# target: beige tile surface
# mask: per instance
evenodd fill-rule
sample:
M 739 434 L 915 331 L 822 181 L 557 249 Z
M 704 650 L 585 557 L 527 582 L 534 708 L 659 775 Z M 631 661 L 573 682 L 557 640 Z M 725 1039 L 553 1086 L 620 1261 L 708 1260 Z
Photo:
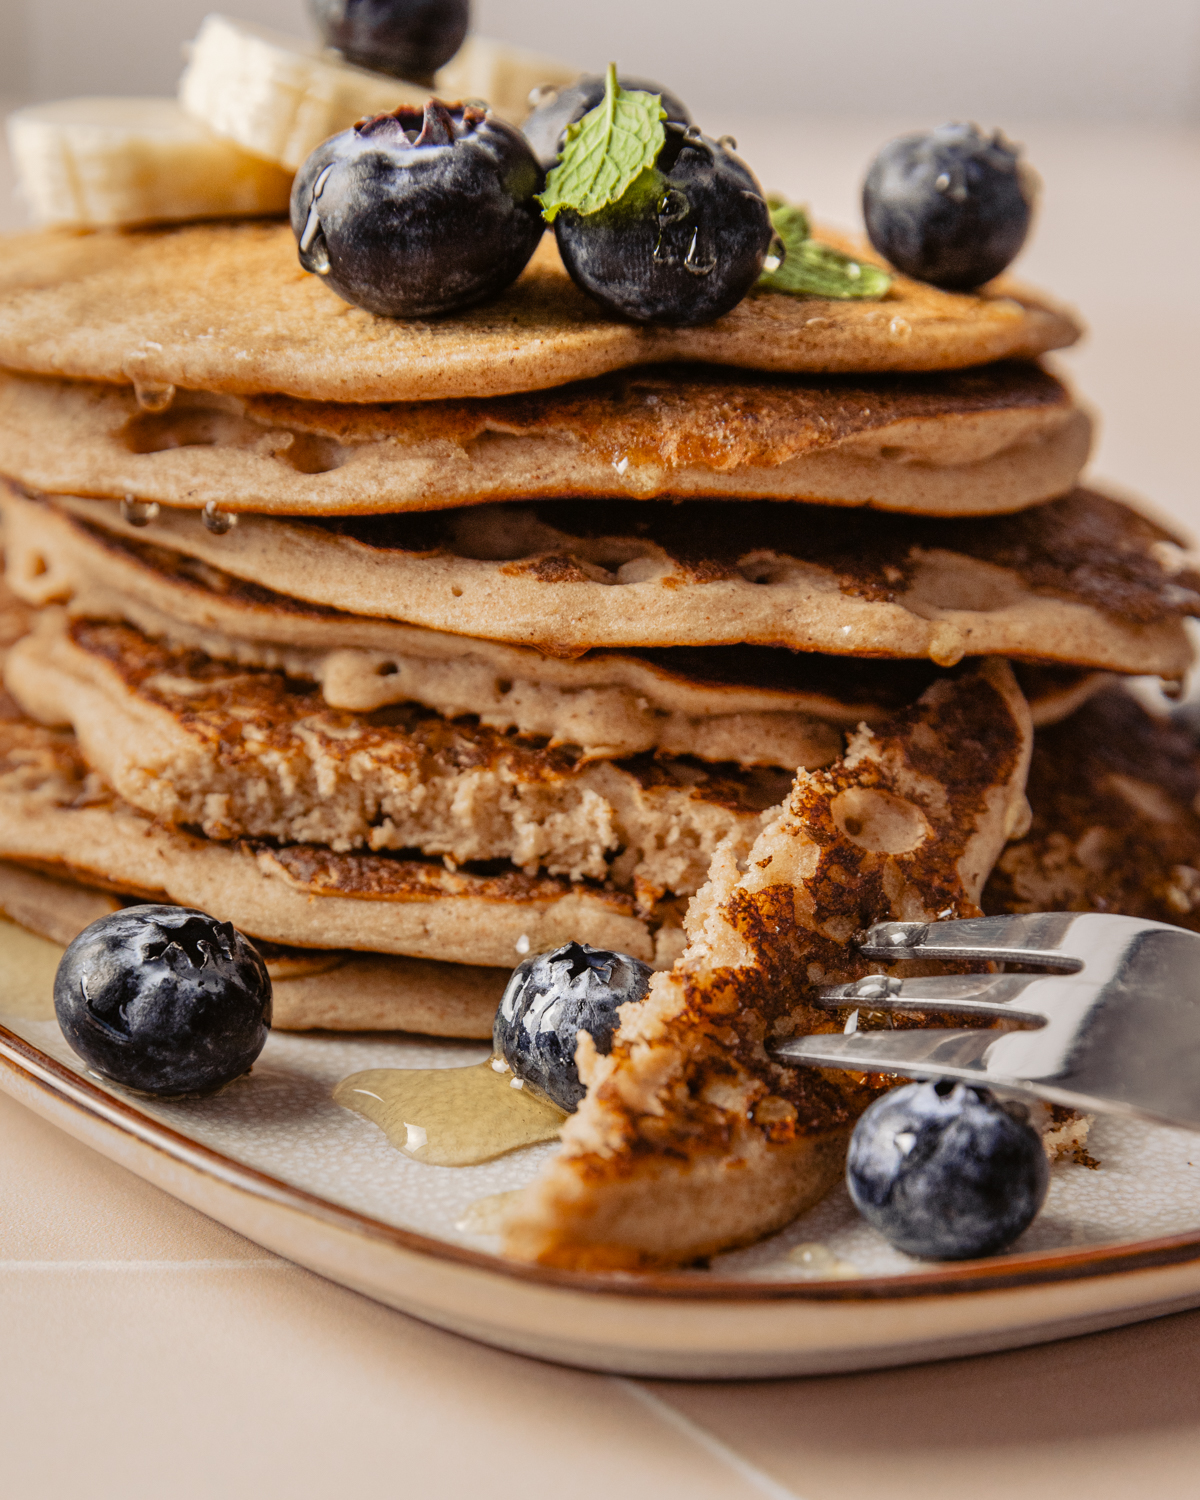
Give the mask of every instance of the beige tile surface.
M 826 1379 L 733 1385 L 655 1387 L 661 1397 L 748 1456 L 774 1479 L 806 1500 L 920 1500 L 953 1495 L 978 1500 L 1023 1500 L 1037 1496 L 1063 1500 L 1162 1500 L 1200 1495 L 1200 1314 L 1186 1314 L 1133 1328 L 1023 1351 L 927 1366 Z
M 556 1492 L 588 1498 L 618 1491 L 634 1500 L 683 1491 L 699 1500 L 749 1500 L 754 1488 L 609 1380 L 525 1362 L 459 1341 L 298 1271 L 197 1271 L 185 1276 L 155 1270 L 128 1276 L 82 1270 L 56 1280 L 53 1293 L 30 1272 L 3 1279 L 6 1359 L 0 1384 L 6 1428 L 5 1483 L 10 1495 L 67 1496 L 81 1483 L 95 1500 L 277 1496 L 320 1497 L 339 1493 L 519 1497 L 550 1479 Z
M 26 1500 L 290 1496 L 302 1500 L 349 1492 L 423 1497 L 599 1496 L 858 1500 L 956 1497 L 1133 1500 L 1200 1496 L 1200 1313 L 1041 1349 L 895 1372 L 742 1386 L 641 1385 L 545 1367 L 449 1337 L 286 1265 L 103 1160 L 0 1097 L 0 1492 Z M 1085 393 L 1105 411 L 1098 469 L 1200 525 L 1193 442 L 1200 294 L 1187 257 L 1200 238 L 1200 133 L 1033 127 L 1021 132 L 1046 182 L 1046 208 L 1023 270 L 1083 307 L 1094 336 L 1066 360 Z M 844 222 L 854 222 L 856 183 L 869 154 L 898 122 L 714 121 L 734 133 L 764 180 Z M 0 153 L 0 228 L 19 224 Z
M 12 1100 L 0 1094 L 0 1274 L 13 1263 L 48 1263 L 115 1261 L 132 1263 L 217 1261 L 262 1263 L 276 1259 L 231 1231 L 197 1213 L 69 1138 Z
M 434 1330 L 273 1258 L 81 1146 L 0 1095 L 0 1492 L 22 1500 L 87 1495 L 97 1500 L 200 1500 L 275 1495 L 315 1500 L 349 1490 L 376 1495 L 523 1497 L 551 1476 L 554 1493 L 598 1499 L 617 1492 L 634 1500 L 684 1492 L 698 1500 L 745 1500 L 759 1492 L 752 1481 L 618 1382 L 507 1356 Z

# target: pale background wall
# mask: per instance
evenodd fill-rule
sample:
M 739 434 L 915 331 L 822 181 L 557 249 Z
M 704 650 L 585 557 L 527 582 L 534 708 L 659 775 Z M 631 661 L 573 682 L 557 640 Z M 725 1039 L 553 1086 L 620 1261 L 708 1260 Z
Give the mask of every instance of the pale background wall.
M 700 111 L 767 112 L 903 114 L 921 121 L 968 115 L 998 123 L 1013 119 L 1085 119 L 1182 122 L 1200 120 L 1200 0 L 752 0 L 602 0 L 475 0 L 478 29 L 598 68 L 614 53 L 623 66 L 668 81 Z M 169 93 L 179 69 L 180 46 L 212 4 L 202 0 L 0 0 L 0 92 L 43 98 L 90 92 Z M 294 31 L 306 31 L 303 0 L 224 0 L 232 13 Z

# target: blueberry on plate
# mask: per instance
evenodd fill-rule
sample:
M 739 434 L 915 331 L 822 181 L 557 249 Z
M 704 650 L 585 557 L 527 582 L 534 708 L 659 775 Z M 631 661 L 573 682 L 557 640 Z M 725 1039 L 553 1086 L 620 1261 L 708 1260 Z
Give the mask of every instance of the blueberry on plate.
M 551 90 L 526 119 L 520 128 L 544 171 L 549 171 L 557 160 L 568 127 L 600 104 L 605 97 L 606 83 L 603 75 L 589 75 L 560 90 Z M 685 126 L 692 124 L 692 116 L 683 101 L 657 83 L 620 76 L 618 81 L 622 89 L 639 91 L 660 96 L 667 120 Z
M 337 49 L 353 64 L 404 79 L 425 82 L 459 50 L 467 33 L 470 17 L 470 0 L 308 0 L 309 10 L 326 45 Z
M 553 951 L 527 958 L 515 969 L 498 1008 L 493 1031 L 494 1050 L 516 1074 L 564 1110 L 573 1112 L 585 1093 L 574 1059 L 579 1031 L 588 1031 L 600 1053 L 608 1054 L 618 1022 L 617 1007 L 645 997 L 653 970 L 635 958 L 572 941 Z
M 1049 1183 L 1049 1166 L 1039 1135 L 1028 1122 L 1028 1111 L 1021 1104 L 998 1101 L 988 1089 L 946 1080 L 905 1085 L 876 1100 L 860 1118 L 850 1142 L 846 1176 L 851 1197 L 867 1221 L 901 1251 L 924 1259 L 952 1260 L 986 1256 L 1001 1250 L 1026 1229 L 1041 1208 Z
M 761 274 L 774 232 L 766 199 L 754 175 L 726 145 L 691 130 L 685 133 L 667 128 L 666 142 L 655 163 L 618 202 L 589 215 L 564 207 L 553 220 L 560 254 L 572 279 L 611 313 L 639 323 L 693 326 L 713 321 L 739 304 Z
M 292 188 L 291 219 L 303 268 L 319 275 L 345 300 L 381 315 L 417 318 L 444 314 L 498 293 L 514 281 L 530 259 L 545 229 L 536 196 L 542 181 L 537 163 L 519 131 L 480 109 L 430 100 L 423 111 L 404 108 L 362 122 L 322 143 L 303 164 Z
M 1019 253 L 1029 230 L 1036 193 L 1036 178 L 999 131 L 987 137 L 975 125 L 949 124 L 927 133 L 898 138 L 884 147 L 871 166 L 863 187 L 863 209 L 868 234 L 873 246 L 904 274 L 950 290 L 972 290 L 1000 274 Z
M 54 988 L 55 1012 L 67 1042 L 91 1068 L 119 1083 L 148 1094 L 172 1096 L 213 1090 L 246 1072 L 261 1052 L 270 1029 L 272 990 L 265 964 L 253 946 L 231 925 L 189 908 L 158 904 L 129 907 L 96 920 L 72 941 L 58 967 Z

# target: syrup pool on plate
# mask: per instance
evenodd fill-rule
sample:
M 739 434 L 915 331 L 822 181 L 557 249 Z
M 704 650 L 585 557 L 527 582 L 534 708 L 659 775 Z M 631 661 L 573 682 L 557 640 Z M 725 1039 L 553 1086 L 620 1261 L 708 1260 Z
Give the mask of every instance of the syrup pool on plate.
M 481 1163 L 522 1147 L 556 1139 L 567 1114 L 523 1084 L 498 1058 L 468 1067 L 424 1069 L 374 1069 L 352 1075 L 338 1084 L 333 1095 L 335 1102 L 358 1113 L 380 1127 L 394 1146 L 415 1160 L 437 1166 L 466 1166 Z

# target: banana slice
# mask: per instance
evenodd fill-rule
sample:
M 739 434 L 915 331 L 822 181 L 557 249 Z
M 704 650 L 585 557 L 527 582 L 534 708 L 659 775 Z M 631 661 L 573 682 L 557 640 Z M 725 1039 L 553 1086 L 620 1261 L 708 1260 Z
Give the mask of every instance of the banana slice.
M 583 70 L 559 60 L 484 37 L 471 34 L 456 55 L 435 77 L 436 90 L 441 97 L 457 100 L 478 99 L 487 101 L 499 116 L 519 126 L 532 110 L 531 94 L 538 89 L 560 89 L 576 81 Z
M 344 63 L 337 52 L 254 25 L 219 15 L 209 15 L 194 40 L 179 88 L 181 106 L 217 132 L 235 141 L 246 150 L 295 172 L 316 145 L 360 119 L 405 105 L 422 106 L 432 90 Z M 541 84 L 558 87 L 580 76 L 577 68 L 485 38 L 470 37 L 450 64 L 437 75 L 432 92 L 449 99 L 486 99 L 501 117 L 518 124 L 529 111 L 529 92 Z
M 392 110 L 404 104 L 423 105 L 430 92 L 425 88 L 345 64 L 338 54 L 257 26 L 214 14 L 206 17 L 191 47 L 190 56 L 178 89 L 181 106 L 216 132 L 237 142 L 242 148 L 294 172 L 319 143 L 363 117 Z
M 91 228 L 209 217 L 281 213 L 287 209 L 291 177 L 278 166 L 250 155 L 184 112 L 174 99 L 132 98 L 81 98 L 20 109 L 8 118 L 8 137 L 21 191 L 36 219 L 44 225 Z

